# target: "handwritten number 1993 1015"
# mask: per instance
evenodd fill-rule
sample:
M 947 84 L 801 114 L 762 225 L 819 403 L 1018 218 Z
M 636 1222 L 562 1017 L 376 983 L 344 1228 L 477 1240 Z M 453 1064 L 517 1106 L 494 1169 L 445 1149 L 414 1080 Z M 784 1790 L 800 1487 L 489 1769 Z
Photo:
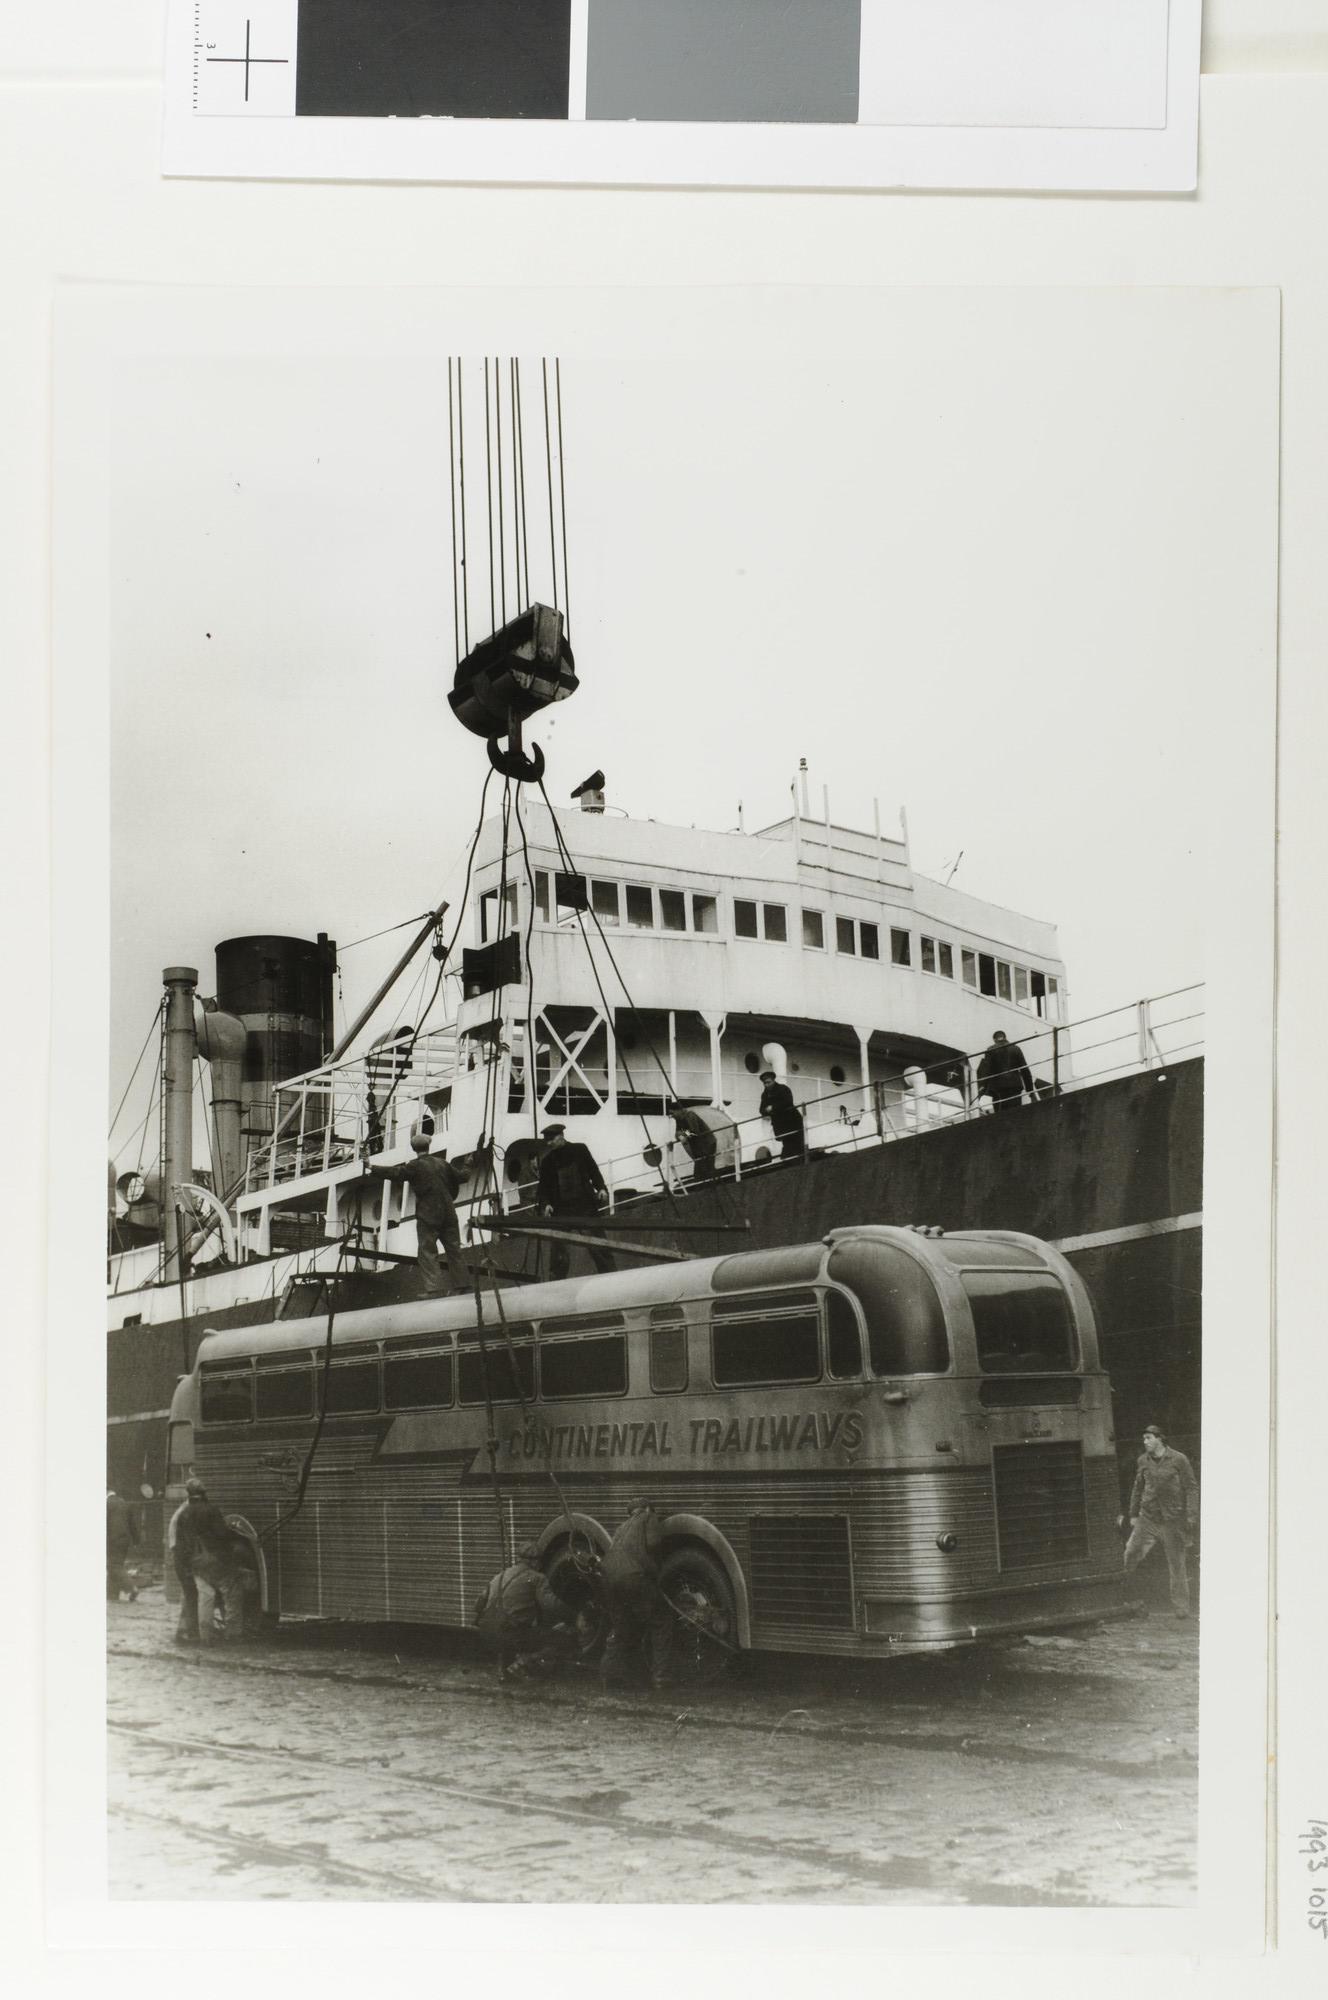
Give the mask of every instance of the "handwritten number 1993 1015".
M 1313 1819 L 1301 1834 L 1300 1855 L 1304 1857 L 1311 1875 L 1307 1919 L 1310 1928 L 1318 1931 L 1321 1937 L 1328 1938 L 1328 1820 Z

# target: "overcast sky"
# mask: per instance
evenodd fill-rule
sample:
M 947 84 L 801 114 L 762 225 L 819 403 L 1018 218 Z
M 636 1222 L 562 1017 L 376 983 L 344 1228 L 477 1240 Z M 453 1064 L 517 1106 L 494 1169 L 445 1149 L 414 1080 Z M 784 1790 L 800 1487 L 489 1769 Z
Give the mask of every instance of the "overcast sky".
M 554 801 L 601 764 L 612 803 L 659 821 L 732 828 L 742 799 L 749 830 L 783 816 L 800 754 L 838 822 L 870 828 L 874 796 L 888 827 L 906 804 L 916 868 L 941 877 L 962 849 L 956 886 L 1058 924 L 1077 1016 L 1199 979 L 1205 776 L 1198 721 L 1214 671 L 1239 669 L 1245 537 L 1241 476 L 1253 419 L 1222 367 L 1193 366 L 1197 306 L 1166 308 L 1167 294 L 1029 294 L 977 311 L 973 294 L 935 294 L 881 319 L 876 357 L 565 360 L 562 370 L 572 631 L 582 687 L 541 729 Z M 215 942 L 246 931 L 361 938 L 455 893 L 487 760 L 445 705 L 454 660 L 445 358 L 309 354 L 267 358 L 258 354 L 126 360 L 119 375 L 112 446 L 112 1109 L 121 1095 L 171 961 L 196 964 L 210 993 Z M 346 952 L 342 976 L 349 1017 L 401 946 L 394 937 Z M 533 553 L 547 535 L 539 457 L 528 503 Z M 470 523 L 483 520 L 483 476 L 471 432 Z M 143 1079 L 115 1133 L 120 1152 L 147 1103 Z

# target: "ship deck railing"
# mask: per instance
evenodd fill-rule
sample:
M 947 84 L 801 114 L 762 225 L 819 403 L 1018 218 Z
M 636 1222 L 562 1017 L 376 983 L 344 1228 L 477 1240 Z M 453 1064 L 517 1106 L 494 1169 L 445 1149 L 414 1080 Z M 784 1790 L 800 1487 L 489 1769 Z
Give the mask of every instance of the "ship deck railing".
M 450 1088 L 458 1065 L 455 1030 L 447 1028 L 420 1035 L 406 1053 L 400 1044 L 384 1043 L 359 1058 L 283 1082 L 274 1093 L 277 1136 L 250 1158 L 245 1194 L 288 1188 L 296 1181 L 333 1177 L 365 1155 L 405 1149 L 411 1129 L 427 1115 L 437 1137 L 448 1132 Z M 600 1159 L 611 1210 L 623 1202 L 779 1168 L 785 1164 L 780 1141 L 759 1114 L 734 1121 L 719 1135 L 714 1156 L 697 1157 L 695 1141 L 673 1136 L 673 1113 L 689 1105 L 713 1105 L 713 1081 L 708 1065 L 662 1073 L 643 1049 L 610 1075 L 607 1066 L 582 1066 L 576 1086 L 566 1080 L 540 1100 L 539 1125 L 614 1105 L 620 1117 L 641 1119 L 642 1141 L 618 1156 Z M 892 1076 L 844 1081 L 798 1071 L 787 1078 L 803 1118 L 806 1152 L 815 1155 L 862 1150 L 990 1116 L 995 1107 L 976 1093 L 976 1072 L 983 1050 L 934 1059 L 927 1070 L 910 1064 Z M 1204 987 L 1194 984 L 1067 1024 L 1032 1020 L 1017 1035 L 1040 1100 L 1060 1097 L 1120 1077 L 1198 1056 L 1203 1050 Z M 499 1189 L 461 1204 L 478 1215 L 497 1202 L 503 1212 L 531 1205 L 535 1182 L 508 1179 L 499 1161 Z M 530 1117 L 519 1090 L 508 1101 L 508 1111 Z M 948 1067 L 957 1080 L 948 1084 L 933 1079 Z

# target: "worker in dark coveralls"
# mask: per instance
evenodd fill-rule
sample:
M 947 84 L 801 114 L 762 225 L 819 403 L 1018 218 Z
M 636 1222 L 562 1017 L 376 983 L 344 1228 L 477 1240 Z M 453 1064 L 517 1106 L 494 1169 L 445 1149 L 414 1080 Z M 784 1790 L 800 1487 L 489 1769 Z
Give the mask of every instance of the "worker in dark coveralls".
M 515 1562 L 493 1576 L 476 1605 L 474 1623 L 498 1655 L 500 1680 L 536 1672 L 572 1655 L 576 1644 L 573 1613 L 553 1589 L 539 1567 L 536 1547 L 528 1544 L 520 1549 Z
M 781 1143 L 781 1155 L 784 1160 L 800 1158 L 804 1151 L 804 1121 L 788 1085 L 778 1081 L 774 1069 L 766 1069 L 761 1074 L 763 1089 L 759 1107 L 760 1115 L 769 1119 L 776 1137 Z
M 127 1594 L 131 1602 L 137 1598 L 137 1591 L 126 1571 L 127 1562 L 138 1541 L 137 1530 L 131 1506 L 112 1489 L 107 1496 L 107 1600 L 117 1602 L 121 1593 Z
M 1177 1619 L 1190 1616 L 1190 1596 L 1186 1551 L 1193 1538 L 1198 1516 L 1198 1487 L 1189 1459 L 1166 1444 L 1165 1436 L 1155 1424 L 1146 1427 L 1128 1509 L 1131 1529 L 1124 1553 L 1125 1573 L 1132 1573 L 1160 1540 L 1167 1558 L 1172 1609 Z
M 415 1158 L 395 1167 L 371 1166 L 368 1171 L 370 1178 L 400 1182 L 412 1188 L 415 1199 L 414 1218 L 417 1236 L 417 1266 L 426 1295 L 436 1297 L 450 1295 L 443 1282 L 438 1253 L 440 1246 L 445 1256 L 452 1293 L 468 1292 L 472 1283 L 462 1250 L 455 1202 L 461 1183 L 443 1150 L 432 1154 L 428 1134 L 416 1131 L 410 1141 Z
M 1023 1051 L 1018 1044 L 1010 1043 L 1004 1031 L 996 1030 L 992 1041 L 980 1060 L 977 1071 L 978 1095 L 990 1098 L 994 1109 L 998 1111 L 1018 1107 L 1026 1090 L 1031 1100 L 1035 1095 L 1034 1082 Z
M 176 1560 L 186 1562 L 197 1589 L 198 1636 L 200 1644 L 210 1645 L 216 1637 L 215 1612 L 220 1604 L 223 1636 L 228 1643 L 243 1637 L 245 1577 L 237 1546 L 239 1538 L 226 1522 L 221 1510 L 211 1502 L 201 1481 L 191 1478 L 186 1484 L 187 1503 L 176 1527 Z
M 596 1210 L 607 1203 L 607 1188 L 594 1156 L 584 1144 L 567 1141 L 563 1124 L 547 1125 L 543 1136 L 548 1143 L 539 1163 L 537 1197 L 543 1216 L 556 1224 L 594 1217 Z M 570 1265 L 570 1245 L 556 1241 L 551 1247 L 550 1275 L 555 1281 L 567 1277 Z M 612 1253 L 605 1247 L 585 1246 L 597 1272 L 608 1272 L 614 1268 Z
M 614 1536 L 599 1569 L 599 1582 L 608 1618 L 608 1630 L 601 1672 L 605 1688 L 630 1685 L 645 1668 L 653 1685 L 662 1687 L 667 1679 L 674 1616 L 660 1585 L 662 1530 L 660 1511 L 652 1501 L 639 1501 Z

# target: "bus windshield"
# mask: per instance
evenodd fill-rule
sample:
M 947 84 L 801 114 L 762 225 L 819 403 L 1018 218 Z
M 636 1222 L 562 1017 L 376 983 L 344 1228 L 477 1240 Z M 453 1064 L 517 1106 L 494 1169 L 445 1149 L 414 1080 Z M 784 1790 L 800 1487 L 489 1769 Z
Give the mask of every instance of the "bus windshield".
M 1066 1372 L 1076 1368 L 1075 1346 L 1068 1299 L 1059 1280 L 1051 1274 L 965 1270 L 962 1279 L 973 1316 L 979 1366 L 985 1373 Z
M 950 1362 L 942 1301 L 928 1272 L 908 1254 L 888 1244 L 863 1240 L 839 1244 L 832 1250 L 826 1275 L 855 1294 L 866 1317 L 872 1373 L 879 1377 L 945 1373 Z

